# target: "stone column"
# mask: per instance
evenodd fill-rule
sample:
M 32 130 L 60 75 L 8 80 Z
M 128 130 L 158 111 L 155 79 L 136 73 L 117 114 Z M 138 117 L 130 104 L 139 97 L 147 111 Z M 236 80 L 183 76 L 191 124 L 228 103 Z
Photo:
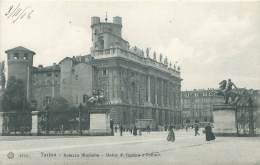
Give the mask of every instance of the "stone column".
M 113 94 L 114 90 L 113 75 L 113 69 L 114 68 L 110 67 L 108 69 L 107 67 L 108 74 L 107 72 L 108 76 L 108 80 L 107 78 L 108 84 L 108 89 L 106 89 L 108 93 L 107 95 L 109 100 L 112 104 L 114 103 L 114 99 Z
M 151 91 L 150 82 L 150 77 L 148 74 L 147 84 L 147 88 L 148 92 L 147 90 L 148 99 L 148 103 L 151 103 L 151 99 L 150 94 L 151 96 L 150 91 L 151 93 L 150 89 Z
M 32 111 L 32 125 L 31 134 L 34 135 L 38 135 L 38 119 L 39 111 Z
M 154 79 L 155 81 L 154 82 L 155 86 L 154 84 L 155 92 L 155 104 L 157 107 L 158 103 L 157 101 L 158 97 L 157 99 L 158 95 L 157 97 L 158 90 L 157 89 L 157 85 L 159 85 L 157 81 L 157 78 L 155 76 Z
M 0 136 L 1 136 L 3 132 L 3 128 L 4 118 L 3 119 L 4 112 L 0 112 Z
M 146 86 L 147 88 L 147 93 L 146 91 L 147 96 L 147 100 L 145 102 L 145 106 L 152 106 L 151 99 L 151 84 L 150 75 L 148 75 L 147 78 Z
M 161 107 L 164 107 L 164 97 L 163 99 L 164 95 L 164 81 L 162 78 L 160 82 L 161 84 Z
M 169 107 L 169 82 L 167 79 L 166 84 L 166 105 L 164 106 Z

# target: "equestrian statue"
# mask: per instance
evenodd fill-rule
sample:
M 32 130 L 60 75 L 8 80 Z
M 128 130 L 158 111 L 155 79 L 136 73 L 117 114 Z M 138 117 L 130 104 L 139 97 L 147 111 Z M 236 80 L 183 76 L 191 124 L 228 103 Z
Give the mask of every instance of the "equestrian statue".
M 227 79 L 229 80 L 222 80 L 219 84 L 219 88 L 216 93 L 217 95 L 224 96 L 225 104 L 236 104 L 240 97 L 240 95 L 238 89 L 235 84 L 230 80 L 232 79 Z M 232 101 L 229 101 L 230 100 Z

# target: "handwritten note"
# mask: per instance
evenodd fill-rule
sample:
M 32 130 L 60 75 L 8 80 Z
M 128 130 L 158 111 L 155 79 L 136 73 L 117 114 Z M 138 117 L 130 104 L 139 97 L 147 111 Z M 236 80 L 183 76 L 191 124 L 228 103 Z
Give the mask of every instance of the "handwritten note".
M 6 17 L 12 21 L 12 23 L 14 23 L 18 21 L 19 20 L 26 19 L 30 19 L 32 15 L 32 13 L 35 11 L 29 6 L 23 6 L 19 3 L 20 4 L 14 5 L 12 4 L 8 9 L 6 13 L 5 14 Z

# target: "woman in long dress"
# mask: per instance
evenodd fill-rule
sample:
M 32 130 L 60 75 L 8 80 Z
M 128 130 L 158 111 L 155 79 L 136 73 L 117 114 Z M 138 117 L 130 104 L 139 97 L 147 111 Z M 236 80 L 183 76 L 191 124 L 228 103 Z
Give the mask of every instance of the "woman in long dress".
M 167 137 L 167 141 L 169 141 L 174 142 L 175 140 L 175 134 L 173 130 L 173 128 L 171 125 L 169 128 L 169 132 Z
M 215 136 L 213 132 L 212 133 L 212 129 L 209 122 L 208 124 L 205 128 L 206 141 L 208 141 L 215 140 Z
M 133 131 L 133 135 L 136 136 L 137 134 L 137 128 L 138 127 L 134 126 Z

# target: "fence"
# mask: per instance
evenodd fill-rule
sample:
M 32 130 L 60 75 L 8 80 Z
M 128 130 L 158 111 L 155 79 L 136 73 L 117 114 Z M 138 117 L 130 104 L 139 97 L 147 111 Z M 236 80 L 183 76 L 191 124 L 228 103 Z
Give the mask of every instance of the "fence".
M 8 113 L 3 113 L 2 134 L 3 135 L 30 135 L 31 131 L 32 116 L 31 113 L 26 112 L 20 113 L 14 112 L 10 112 Z
M 76 109 L 68 111 L 42 111 L 37 114 L 37 127 L 38 135 L 83 135 L 88 133 L 89 128 L 90 124 L 89 115 L 89 111 L 85 110 L 84 111 L 79 109 L 75 110 Z M 2 118 L 3 116 L 2 129 L 2 135 L 10 136 L 15 135 L 31 135 L 32 125 L 33 125 L 32 116 L 32 112 L 19 112 L 21 113 L 13 112 L 4 112 Z

